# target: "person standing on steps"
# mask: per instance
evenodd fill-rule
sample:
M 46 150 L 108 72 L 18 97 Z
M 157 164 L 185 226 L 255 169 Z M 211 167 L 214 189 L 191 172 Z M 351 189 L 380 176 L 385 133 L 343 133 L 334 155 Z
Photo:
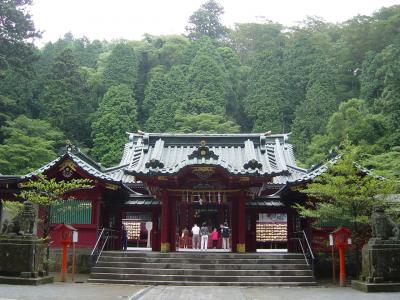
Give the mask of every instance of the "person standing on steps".
M 128 241 L 128 234 L 125 224 L 123 224 L 122 227 L 122 245 L 123 251 L 127 251 Z
M 228 250 L 230 245 L 229 246 L 230 230 L 227 223 L 225 223 L 220 225 L 221 230 L 222 242 L 222 247 L 224 250 Z
M 208 238 L 209 232 L 208 227 L 207 227 L 205 222 L 204 221 L 200 230 L 201 240 L 201 250 L 202 250 L 206 251 L 208 247 Z
M 185 227 L 182 232 L 182 237 L 181 235 L 183 243 L 183 248 L 186 249 L 188 245 L 189 232 L 187 228 Z
M 216 249 L 217 248 L 218 236 L 218 232 L 216 228 L 214 228 L 212 234 L 211 232 L 211 236 L 209 237 L 211 237 L 212 245 L 213 249 Z
M 194 224 L 194 226 L 192 228 L 192 235 L 193 233 L 192 242 L 192 248 L 195 249 L 199 249 L 200 247 L 200 228 L 196 225 L 198 224 Z

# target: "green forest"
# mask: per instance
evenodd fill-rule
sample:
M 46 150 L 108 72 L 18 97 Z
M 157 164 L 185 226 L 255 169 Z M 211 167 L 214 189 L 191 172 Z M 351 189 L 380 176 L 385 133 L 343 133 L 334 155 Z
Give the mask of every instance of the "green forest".
M 308 168 L 325 160 L 344 140 L 359 148 L 361 165 L 387 176 L 400 178 L 400 5 L 381 9 L 370 16 L 356 16 L 342 23 L 332 24 L 316 17 L 306 19 L 293 28 L 272 22 L 236 24 L 233 28 L 228 28 L 220 21 L 225 9 L 212 0 L 206 2 L 189 16 L 184 35 L 168 36 L 156 36 L 146 33 L 141 40 L 92 40 L 67 33 L 57 41 L 48 43 L 39 48 L 33 43 L 41 37 L 40 29 L 36 28 L 29 13 L 31 0 L 0 0 L 0 174 L 23 174 L 54 159 L 68 139 L 107 168 L 119 162 L 128 132 L 140 130 L 148 132 L 221 133 L 256 132 L 291 133 L 289 141 L 294 145 L 298 164 Z

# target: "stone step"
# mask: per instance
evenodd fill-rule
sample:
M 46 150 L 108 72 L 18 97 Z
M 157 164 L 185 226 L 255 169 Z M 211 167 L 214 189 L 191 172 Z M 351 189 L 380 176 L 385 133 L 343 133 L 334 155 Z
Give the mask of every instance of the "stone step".
M 155 269 L 133 268 L 98 267 L 94 267 L 92 270 L 93 273 L 107 273 L 130 274 L 140 274 L 163 275 L 188 275 L 211 276 L 313 276 L 312 271 L 308 269 L 298 270 L 207 270 L 191 269 L 187 268 L 183 269 Z
M 109 256 L 101 255 L 99 261 L 104 262 L 106 261 L 111 262 L 136 262 L 159 263 L 171 263 L 194 264 L 208 263 L 211 264 L 227 264 L 231 263 L 240 264 L 300 264 L 304 263 L 304 259 L 282 259 L 278 258 L 276 259 L 268 258 L 270 259 L 259 258 L 255 259 L 243 258 L 216 258 L 218 259 L 193 258 L 189 257 L 185 258 L 178 258 L 180 257 L 171 258 L 155 257 L 157 258 L 149 257 L 125 257 Z
M 315 280 L 312 271 L 302 254 L 292 253 L 247 253 L 243 254 L 231 253 L 191 252 L 176 252 L 168 253 L 150 252 L 108 251 L 103 253 L 90 275 L 89 282 L 100 283 L 140 284 L 157 285 L 161 284 L 188 285 L 222 285 L 245 286 L 260 285 L 269 286 L 286 285 L 290 286 L 303 285 L 315 285 Z
M 148 281 L 177 281 L 204 282 L 307 282 L 314 281 L 313 276 L 212 276 L 190 275 L 163 275 L 141 274 L 131 274 L 109 273 L 92 273 L 90 277 L 91 279 L 124 280 L 139 281 L 137 280 Z
M 237 258 L 258 259 L 300 259 L 304 258 L 303 254 L 299 253 L 289 253 L 285 252 L 271 253 L 245 253 L 241 254 L 235 253 L 231 253 L 223 252 L 225 253 L 213 252 L 173 252 L 169 253 L 151 252 L 122 251 L 106 251 L 102 253 L 102 256 L 125 257 L 136 258 L 140 257 L 161 258 L 195 258 L 218 259 L 233 259 Z
M 131 268 L 140 268 L 149 269 L 153 268 L 158 269 L 186 269 L 217 270 L 280 270 L 284 270 L 309 269 L 309 267 L 303 260 L 301 264 L 282 264 L 278 263 L 266 264 L 212 264 L 208 263 L 194 264 L 170 263 L 148 263 L 126 262 L 115 262 L 99 261 L 96 265 L 96 267 L 100 267 Z
M 316 285 L 316 281 L 302 282 L 295 281 L 291 282 L 230 282 L 223 282 L 201 281 L 202 282 L 194 281 L 171 281 L 137 280 L 132 280 L 110 279 L 94 279 L 90 278 L 87 282 L 94 283 L 119 284 L 124 284 L 147 285 L 164 285 L 187 286 L 272 286 L 286 286 L 290 287 L 297 286 L 312 286 Z

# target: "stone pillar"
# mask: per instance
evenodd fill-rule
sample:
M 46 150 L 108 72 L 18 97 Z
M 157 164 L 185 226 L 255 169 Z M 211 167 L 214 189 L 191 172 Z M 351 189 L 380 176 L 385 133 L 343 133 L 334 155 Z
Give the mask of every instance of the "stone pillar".
M 246 195 L 245 191 L 240 191 L 239 196 L 237 208 L 237 215 L 238 223 L 237 221 L 238 231 L 237 229 L 238 235 L 237 244 L 236 249 L 238 253 L 244 253 L 245 251 L 246 229 Z
M 161 217 L 161 252 L 170 252 L 170 209 L 169 205 L 168 192 L 166 191 L 162 191 L 161 196 L 161 203 L 162 208 Z

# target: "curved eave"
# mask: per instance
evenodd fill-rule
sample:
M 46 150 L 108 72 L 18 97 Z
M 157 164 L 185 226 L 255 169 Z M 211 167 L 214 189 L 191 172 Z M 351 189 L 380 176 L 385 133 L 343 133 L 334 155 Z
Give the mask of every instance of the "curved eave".
M 37 175 L 47 172 L 64 160 L 67 159 L 71 160 L 75 165 L 79 167 L 82 172 L 89 177 L 91 177 L 97 180 L 104 181 L 104 182 L 116 184 L 122 187 L 123 185 L 122 181 L 117 181 L 105 174 L 100 170 L 95 168 L 74 154 L 67 152 L 40 168 L 32 172 L 25 175 L 21 176 L 21 180 L 28 180 L 33 178 Z
M 229 169 L 225 168 L 220 165 L 208 164 L 197 164 L 195 165 L 187 165 L 187 167 L 194 166 L 213 167 L 220 168 L 226 171 L 227 175 L 234 176 L 240 177 L 238 176 L 265 177 L 271 177 L 283 175 L 287 175 L 289 171 L 285 170 L 273 172 L 263 172 L 257 169 L 253 170 L 244 170 L 230 171 Z M 174 176 L 178 175 L 184 168 L 176 170 L 154 169 L 147 169 L 146 171 L 126 170 L 126 172 L 132 175 L 137 177 L 144 176 Z

